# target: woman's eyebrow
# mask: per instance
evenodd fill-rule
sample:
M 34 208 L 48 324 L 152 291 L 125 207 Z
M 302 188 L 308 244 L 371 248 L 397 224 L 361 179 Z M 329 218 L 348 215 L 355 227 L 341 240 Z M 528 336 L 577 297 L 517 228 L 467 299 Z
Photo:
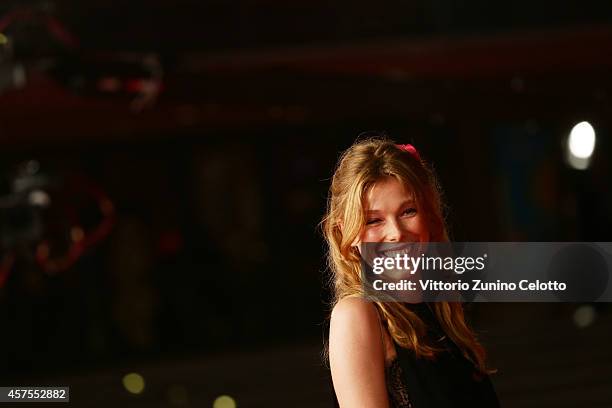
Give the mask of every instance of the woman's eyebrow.
M 404 201 L 399 204 L 398 208 L 402 208 L 410 205 L 414 205 L 415 204 L 415 200 L 412 198 Z M 381 210 L 375 209 L 370 209 L 365 211 L 368 214 L 378 213 L 382 211 Z

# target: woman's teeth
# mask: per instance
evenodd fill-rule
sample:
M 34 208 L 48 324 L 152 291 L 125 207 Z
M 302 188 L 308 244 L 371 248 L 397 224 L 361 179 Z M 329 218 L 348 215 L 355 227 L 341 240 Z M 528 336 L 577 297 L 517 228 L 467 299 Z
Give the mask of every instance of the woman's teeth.
M 394 258 L 398 256 L 402 257 L 405 255 L 410 255 L 411 251 L 408 248 L 400 250 L 396 250 L 382 251 L 382 255 L 386 257 Z

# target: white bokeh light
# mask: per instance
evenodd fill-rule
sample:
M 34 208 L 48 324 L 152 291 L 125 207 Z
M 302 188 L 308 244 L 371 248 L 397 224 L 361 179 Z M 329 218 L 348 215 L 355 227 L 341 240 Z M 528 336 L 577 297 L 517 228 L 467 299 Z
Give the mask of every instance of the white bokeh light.
M 569 165 L 576 169 L 583 170 L 589 167 L 591 157 L 594 151 L 596 138 L 594 129 L 589 122 L 584 121 L 575 125 L 572 129 L 569 136 L 567 144 L 567 160 Z
M 575 125 L 571 130 L 568 143 L 571 154 L 579 158 L 588 158 L 592 155 L 595 145 L 595 132 L 590 123 L 584 121 Z

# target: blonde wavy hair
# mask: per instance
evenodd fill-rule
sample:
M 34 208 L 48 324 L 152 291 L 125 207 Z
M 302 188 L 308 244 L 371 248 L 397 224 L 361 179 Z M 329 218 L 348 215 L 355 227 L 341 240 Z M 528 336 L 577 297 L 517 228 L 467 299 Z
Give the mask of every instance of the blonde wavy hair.
M 393 176 L 413 191 L 418 211 L 423 216 L 432 242 L 443 242 L 448 240 L 440 189 L 432 169 L 423 161 L 408 152 L 397 147 L 395 143 L 383 136 L 379 136 L 358 141 L 342 154 L 334 173 L 329 192 L 326 213 L 321 224 L 328 247 L 327 260 L 333 297 L 331 308 L 345 297 L 364 296 L 361 275 L 359 251 L 352 245 L 360 235 L 365 224 L 364 200 L 369 189 L 384 177 Z M 405 348 L 413 350 L 417 356 L 433 358 L 440 350 L 427 340 L 425 323 L 413 312 L 399 302 L 382 302 L 373 300 L 383 322 L 395 342 Z M 465 321 L 462 305 L 458 303 L 440 302 L 431 304 L 436 317 L 444 331 L 481 374 L 490 373 L 485 364 L 485 351 Z

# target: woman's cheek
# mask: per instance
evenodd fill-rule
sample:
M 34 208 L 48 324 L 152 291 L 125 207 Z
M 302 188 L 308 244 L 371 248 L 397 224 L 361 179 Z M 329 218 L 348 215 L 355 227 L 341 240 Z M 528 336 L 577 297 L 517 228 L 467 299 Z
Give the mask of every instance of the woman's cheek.
M 420 217 L 415 221 L 417 221 L 417 225 L 415 226 L 421 241 L 429 241 L 430 238 L 429 233 L 425 224 L 424 220 Z
M 366 230 L 363 235 L 362 242 L 377 242 L 377 238 L 378 238 L 377 234 L 375 230 L 371 228 L 370 228 Z

